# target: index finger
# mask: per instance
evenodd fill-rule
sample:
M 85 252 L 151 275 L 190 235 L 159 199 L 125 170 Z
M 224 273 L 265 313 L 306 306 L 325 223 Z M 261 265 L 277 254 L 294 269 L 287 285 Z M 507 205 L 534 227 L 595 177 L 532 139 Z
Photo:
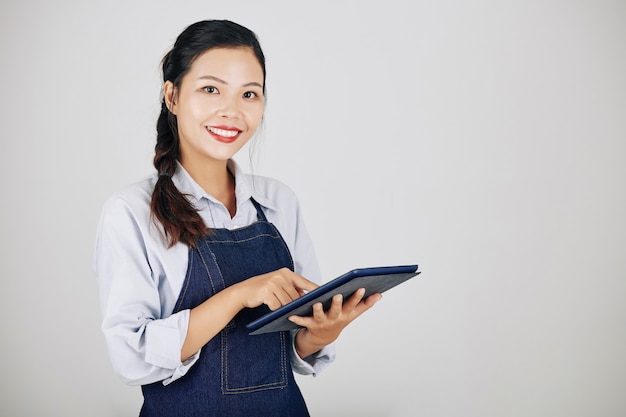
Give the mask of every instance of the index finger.
M 308 292 L 313 290 L 319 287 L 319 285 L 297 274 L 293 274 L 295 275 L 294 283 L 297 289 L 301 292 Z

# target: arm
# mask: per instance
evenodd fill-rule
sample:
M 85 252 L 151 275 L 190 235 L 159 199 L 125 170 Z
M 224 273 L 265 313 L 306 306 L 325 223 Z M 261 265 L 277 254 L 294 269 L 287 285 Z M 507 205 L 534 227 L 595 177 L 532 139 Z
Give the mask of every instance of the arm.
M 134 188 L 129 192 L 115 196 L 108 200 L 103 207 L 97 232 L 94 256 L 94 268 L 99 289 L 102 314 L 102 329 L 113 368 L 127 384 L 138 385 L 162 380 L 171 381 L 186 373 L 187 368 L 193 365 L 195 358 L 183 364 L 180 360 L 180 349 L 187 330 L 189 311 L 185 310 L 171 315 L 177 297 L 172 288 L 177 279 L 182 283 L 186 271 L 187 247 L 179 246 L 169 249 L 160 243 L 159 235 L 152 236 L 150 231 L 149 204 L 142 200 L 141 189 Z M 146 192 L 144 199 L 150 198 Z
M 286 268 L 279 270 L 247 279 L 231 286 L 217 293 L 190 311 L 188 332 L 181 350 L 181 357 L 183 361 L 195 353 L 226 326 L 231 319 L 243 308 L 253 308 L 265 303 L 272 311 L 299 297 L 306 291 L 311 291 L 319 286 Z

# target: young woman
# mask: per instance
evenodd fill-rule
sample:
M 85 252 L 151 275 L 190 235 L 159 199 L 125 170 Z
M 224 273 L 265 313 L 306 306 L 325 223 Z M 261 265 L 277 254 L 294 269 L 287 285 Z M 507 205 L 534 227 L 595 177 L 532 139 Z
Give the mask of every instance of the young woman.
M 142 385 L 144 400 L 140 416 L 308 416 L 307 408 L 292 373 L 316 374 L 334 360 L 333 343 L 344 328 L 381 298 L 378 293 L 364 299 L 362 290 L 345 301 L 336 296 L 327 312 L 317 303 L 312 317 L 291 317 L 300 330 L 249 336 L 244 325 L 268 311 L 273 310 L 316 288 L 320 278 L 313 247 L 304 225 L 296 197 L 289 188 L 277 180 L 244 174 L 232 158 L 253 135 L 263 118 L 266 68 L 263 53 L 254 32 L 231 21 L 200 21 L 185 29 L 162 61 L 163 83 L 162 109 L 158 122 L 154 162 L 156 173 L 112 195 L 104 205 L 98 229 L 95 253 L 95 269 L 100 289 L 104 332 L 113 367 L 128 384 Z

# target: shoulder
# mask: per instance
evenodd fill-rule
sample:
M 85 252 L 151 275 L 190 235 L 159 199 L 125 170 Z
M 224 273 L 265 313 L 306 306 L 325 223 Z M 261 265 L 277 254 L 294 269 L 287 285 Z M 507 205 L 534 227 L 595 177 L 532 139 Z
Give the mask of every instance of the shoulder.
M 132 219 L 134 223 L 146 224 L 150 217 L 150 205 L 156 179 L 155 175 L 150 175 L 120 188 L 108 196 L 103 205 L 101 212 L 101 220 L 118 221 L 122 219 Z
M 167 242 L 163 237 L 163 231 L 159 224 L 154 221 L 151 212 L 151 201 L 156 179 L 156 175 L 151 175 L 121 188 L 114 192 L 107 198 L 102 206 L 97 231 L 97 244 L 102 246 L 131 249 L 128 253 L 139 254 L 143 256 L 159 256 L 168 249 Z
M 118 205 L 126 205 L 137 208 L 142 208 L 147 205 L 149 207 L 155 185 L 156 179 L 154 175 L 150 175 L 124 186 L 110 194 L 105 201 L 104 208 Z

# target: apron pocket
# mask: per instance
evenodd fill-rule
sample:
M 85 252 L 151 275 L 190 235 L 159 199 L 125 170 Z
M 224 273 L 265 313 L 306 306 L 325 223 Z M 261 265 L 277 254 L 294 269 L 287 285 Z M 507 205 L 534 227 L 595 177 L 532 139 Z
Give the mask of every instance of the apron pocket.
M 287 373 L 291 370 L 288 366 L 288 356 L 287 343 L 289 339 L 289 332 L 282 331 L 251 336 L 240 326 L 224 328 L 221 333 L 221 343 L 222 389 L 224 394 L 233 394 L 246 393 L 265 390 L 286 388 L 288 379 Z

